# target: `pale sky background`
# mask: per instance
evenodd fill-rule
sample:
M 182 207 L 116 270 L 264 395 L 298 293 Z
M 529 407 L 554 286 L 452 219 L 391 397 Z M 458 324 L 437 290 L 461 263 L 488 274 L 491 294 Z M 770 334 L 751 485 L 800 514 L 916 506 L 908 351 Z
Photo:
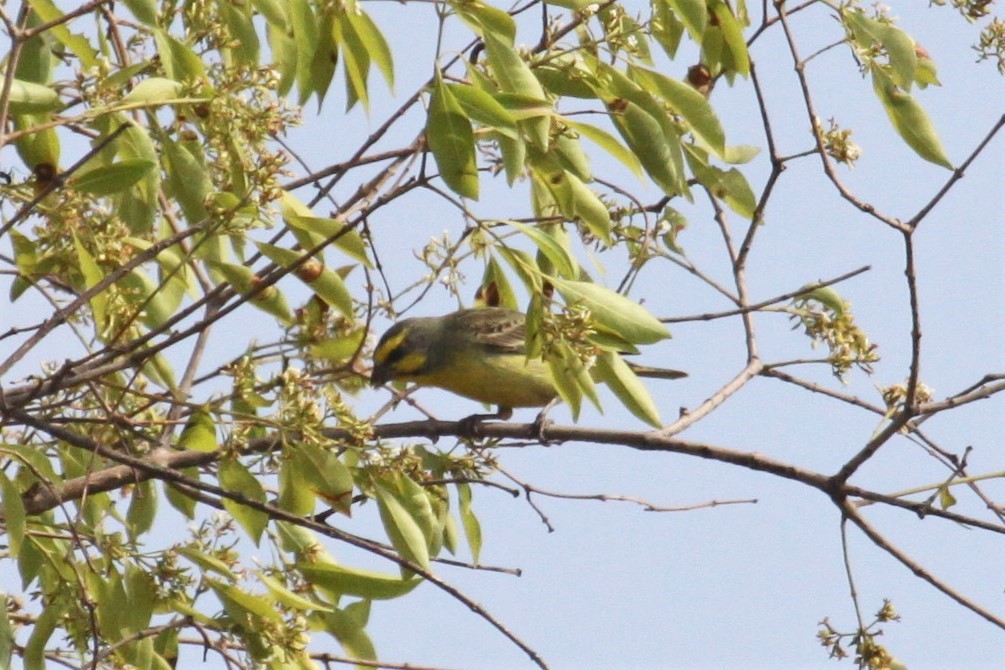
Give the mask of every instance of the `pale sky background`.
M 475 507 L 485 536 L 482 563 L 523 569 L 522 577 L 436 566 L 437 573 L 488 609 L 556 669 L 852 668 L 829 659 L 814 637 L 825 615 L 842 631 L 856 626 L 841 554 L 837 509 L 821 494 L 801 485 L 724 464 L 668 454 L 644 454 L 624 447 L 571 444 L 497 451 L 502 467 L 540 488 L 568 493 L 630 495 L 668 506 L 756 497 L 759 503 L 675 513 L 646 513 L 633 504 L 536 498 L 556 530 L 550 534 L 527 503 L 490 488 L 476 489 Z M 904 380 L 909 358 L 909 326 L 900 236 L 839 200 L 813 157 L 793 163 L 781 179 L 751 258 L 747 282 L 756 301 L 869 264 L 872 271 L 837 287 L 883 356 L 872 377 L 853 372 L 844 388 L 823 368 L 798 374 L 878 403 L 877 388 Z M 959 391 L 988 373 L 1005 371 L 1004 144 L 1000 136 L 924 223 L 917 236 L 923 336 L 922 380 L 940 397 Z M 878 424 L 874 416 L 774 381 L 757 380 L 680 437 L 760 453 L 829 474 L 860 448 Z M 883 643 L 912 670 L 1000 667 L 1003 632 L 953 603 L 851 529 L 850 552 L 863 615 L 869 617 L 890 597 L 904 620 L 884 625 Z M 839 169 L 845 185 L 886 213 L 909 219 L 951 174 L 918 158 L 896 137 L 868 81 L 860 78 L 848 50 L 840 47 L 813 61 L 809 74 L 818 112 L 851 128 L 864 153 L 854 170 Z M 917 92 L 955 164 L 962 162 L 1005 109 L 1005 89 L 992 63 L 973 65 L 976 30 L 951 10 L 903 1 L 892 4 L 900 26 L 923 44 L 938 65 L 943 87 Z M 369 631 L 382 660 L 448 668 L 504 669 L 533 667 L 526 656 L 478 617 L 429 584 L 405 598 L 374 604 Z M 874 505 L 866 514 L 895 544 L 953 586 L 998 614 L 1005 614 L 1005 554 L 1001 537 Z M 666 421 L 682 407 L 695 407 L 737 373 L 745 362 L 738 320 L 673 325 L 673 340 L 644 350 L 641 362 L 688 370 L 687 381 L 648 383 Z M 399 291 L 425 272 L 411 251 L 445 230 L 456 240 L 464 224 L 455 211 L 425 192 L 414 192 L 369 220 L 392 288 Z M 373 80 L 374 110 L 369 120 L 359 109 L 344 117 L 341 78 L 337 79 L 321 116 L 291 133 L 290 142 L 315 170 L 345 158 L 392 108 L 381 81 Z M 394 49 L 399 103 L 431 74 L 436 24 L 431 4 L 366 3 Z M 1003 471 L 1005 403 L 1001 396 L 938 416 L 924 426 L 930 437 L 956 453 L 971 444 L 970 473 Z M 773 30 L 752 49 L 783 154 L 810 148 L 809 128 L 780 30 Z M 682 316 L 730 308 L 680 269 L 661 263 L 644 272 L 634 291 L 658 317 Z M 906 440 L 891 440 L 853 481 L 888 493 L 942 480 L 949 474 Z M 765 145 L 750 83 L 740 80 L 732 90 L 722 81 L 711 97 L 731 144 Z M 699 194 L 680 242 L 695 263 L 724 283 L 730 283 L 720 236 Z M 780 315 L 757 316 L 762 356 L 766 361 L 813 356 L 808 341 Z M 500 218 L 528 215 L 526 188 L 482 177 L 478 214 Z M 841 38 L 840 27 L 820 7 L 793 19 L 804 55 Z M 639 429 L 644 427 L 605 394 L 603 416 L 585 407 L 579 425 Z M 462 418 L 480 406 L 431 389 L 416 396 L 443 418 Z M 654 200 L 659 196 L 598 155 L 593 171 Z M 380 538 L 375 505 L 366 505 L 338 527 Z M 241 338 L 264 329 L 261 313 L 247 309 L 223 323 Z M 458 303 L 435 288 L 411 316 L 445 313 Z M 329 543 L 330 552 L 347 564 L 394 571 L 351 549 Z M 39 318 L 42 303 L 16 302 L 12 321 L 29 324 Z M 244 346 L 222 337 L 204 367 L 206 371 Z M 757 193 L 767 172 L 767 153 L 744 170 Z M 216 657 L 190 651 L 179 667 L 222 667 Z M 358 397 L 360 410 L 375 409 L 389 398 L 384 391 L 366 391 Z M 483 267 L 470 262 L 465 297 L 470 301 Z M 694 59 L 684 56 L 663 71 L 679 79 Z M 408 132 L 389 138 L 383 149 L 412 137 L 419 118 L 413 113 Z M 971 496 L 960 493 L 960 512 L 980 514 Z M 451 31 L 447 51 L 467 45 L 468 35 Z M 181 517 L 164 505 L 162 524 L 182 524 Z M 616 282 L 623 270 L 609 253 L 609 281 Z M 985 483 L 992 498 L 1005 499 L 1005 485 Z M 404 405 L 384 421 L 416 418 Z M 567 408 L 550 414 L 558 424 L 571 421 Z M 335 198 L 348 196 L 358 182 L 347 180 Z M 521 32 L 517 42 L 535 43 L 537 32 Z M 745 223 L 731 214 L 735 235 Z

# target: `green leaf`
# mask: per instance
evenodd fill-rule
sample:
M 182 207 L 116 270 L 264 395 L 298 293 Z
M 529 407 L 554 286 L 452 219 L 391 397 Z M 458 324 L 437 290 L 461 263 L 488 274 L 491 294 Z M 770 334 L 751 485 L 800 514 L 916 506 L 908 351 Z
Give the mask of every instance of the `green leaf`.
M 647 112 L 634 102 L 622 100 L 623 109 L 611 110 L 613 122 L 633 153 L 637 156 L 647 173 L 660 188 L 668 195 L 676 195 L 683 192 L 680 185 L 681 177 L 675 168 L 676 163 L 667 137 L 661 124 Z
M 346 13 L 339 13 L 336 17 L 336 27 L 339 32 L 339 40 L 342 45 L 343 66 L 345 72 L 348 95 L 347 109 L 352 107 L 357 99 L 362 102 L 365 109 L 369 109 L 368 77 L 371 63 L 369 50 Z
M 546 359 L 557 389 L 562 400 L 568 404 L 574 420 L 578 420 L 581 407 L 581 400 L 584 395 L 599 409 L 599 401 L 593 381 L 586 367 L 575 352 L 569 346 L 562 345 L 553 347 Z
M 369 267 L 374 267 L 368 256 L 366 243 L 358 232 L 337 219 L 313 216 L 304 205 L 305 214 L 298 214 L 299 209 L 288 204 L 292 202 L 302 205 L 288 194 L 284 194 L 282 208 L 284 221 L 293 228 L 295 235 L 298 230 L 308 232 L 313 236 L 309 247 L 303 239 L 297 238 L 305 248 L 312 248 L 326 239 L 333 239 L 332 244 L 351 257 Z
M 317 341 L 309 347 L 309 352 L 312 357 L 324 360 L 333 364 L 344 363 L 361 350 L 367 332 L 362 328 L 353 331 L 346 335 L 337 335 Z
M 346 513 L 350 510 L 355 482 L 351 470 L 338 457 L 333 451 L 312 444 L 302 444 L 293 450 L 292 457 L 298 464 L 302 476 L 300 486 L 306 485 L 316 494 L 337 510 Z
M 370 16 L 357 5 L 356 10 L 347 12 L 347 16 L 359 38 L 360 42 L 367 48 L 370 58 L 377 66 L 385 80 L 389 89 L 393 91 L 394 83 L 394 71 L 392 51 L 380 30 L 372 20 Z
M 519 309 L 517 299 L 514 290 L 505 273 L 496 259 L 495 255 L 490 255 L 487 262 L 480 286 L 483 290 L 493 286 L 498 301 L 490 304 L 482 300 L 482 305 L 497 306 L 513 309 Z
M 516 31 L 516 24 L 514 19 L 505 11 L 477 0 L 453 3 L 453 6 L 459 17 L 477 32 L 481 34 L 483 38 L 490 37 L 503 44 L 513 47 Z
M 321 299 L 347 316 L 353 316 L 353 303 L 351 294 L 340 276 L 331 269 L 321 266 L 319 261 L 312 259 L 302 264 L 293 273 L 299 279 L 312 288 Z M 259 242 L 255 244 L 262 253 L 276 263 L 287 268 L 293 267 L 304 255 L 300 252 L 281 248 L 263 242 Z
M 125 622 L 127 630 L 131 635 L 147 628 L 153 613 L 157 596 L 157 584 L 152 575 L 131 563 L 126 569 L 126 573 L 123 581 L 127 595 L 129 615 Z M 153 480 L 149 479 L 147 483 L 153 484 Z
M 225 2 L 220 4 L 219 9 L 222 17 L 233 38 L 226 48 L 229 53 L 233 54 L 238 62 L 245 66 L 253 67 L 258 65 L 260 43 L 252 19 L 251 8 L 245 4 L 238 5 Z
M 54 23 L 49 29 L 55 38 L 73 52 L 80 61 L 82 68 L 87 69 L 98 66 L 97 53 L 85 37 L 70 32 L 67 21 L 60 21 L 64 15 L 51 0 L 27 0 L 43 23 Z
M 24 649 L 22 658 L 24 670 L 46 670 L 47 665 L 45 654 L 47 642 L 55 631 L 58 622 L 63 615 L 62 607 L 55 604 L 42 608 L 41 613 L 35 621 Z
M 140 82 L 119 101 L 119 106 L 136 104 L 143 105 L 158 104 L 181 98 L 184 86 L 176 80 L 159 77 L 150 77 Z
M 157 503 L 157 495 L 153 480 L 146 480 L 136 485 L 132 490 L 130 503 L 127 513 L 127 530 L 130 538 L 135 540 L 149 531 L 156 517 Z
M 579 273 L 579 266 L 567 246 L 546 231 L 544 227 L 532 226 L 514 221 L 507 221 L 506 223 L 531 239 L 541 252 L 548 260 L 561 277 L 577 277 Z
M 360 601 L 350 605 L 343 610 L 338 610 L 313 616 L 310 620 L 312 629 L 318 629 L 327 631 L 336 639 L 347 655 L 363 661 L 377 661 L 377 655 L 372 641 L 367 634 L 364 627 L 365 623 L 360 623 L 354 614 L 360 605 L 368 605 L 369 601 Z M 365 666 L 357 663 L 356 668 L 372 667 L 369 663 Z
M 156 26 L 157 10 L 157 5 L 155 0 L 123 0 L 123 3 L 140 22 L 150 26 Z
M 204 452 L 212 452 L 220 448 L 217 439 L 215 420 L 206 405 L 194 409 L 177 441 L 180 448 Z
M 266 500 L 265 492 L 260 482 L 237 458 L 226 458 L 220 461 L 219 474 L 219 480 L 222 487 L 229 491 L 241 494 L 245 497 L 263 504 Z M 268 522 L 268 515 L 263 511 L 249 507 L 229 498 L 223 498 L 223 506 L 245 530 L 257 546 Z
M 747 219 L 753 219 L 756 207 L 756 197 L 742 173 L 735 168 L 725 171 L 708 164 L 708 156 L 705 151 L 693 145 L 685 146 L 688 163 L 697 180 L 706 187 L 713 196 L 724 201 L 737 213 Z
M 610 234 L 612 225 L 608 208 L 593 191 L 584 184 L 581 180 L 571 173 L 565 173 L 571 191 L 573 212 L 586 226 L 593 235 L 609 247 L 613 244 Z
M 957 504 L 957 500 L 951 492 L 950 487 L 944 485 L 939 488 L 939 503 L 941 508 L 945 510 Z
M 574 130 L 592 141 L 610 154 L 634 173 L 641 178 L 644 174 L 640 160 L 611 134 L 593 125 L 562 119 L 564 123 Z
M 178 201 L 189 224 L 194 226 L 208 217 L 205 201 L 207 197 L 213 190 L 213 185 L 205 166 L 183 147 L 166 136 L 161 138 L 163 153 L 166 163 L 165 167 L 168 174 L 170 190 Z
M 218 581 L 214 579 L 205 579 L 206 583 L 211 587 L 223 603 L 231 617 L 237 620 L 241 620 L 240 613 L 247 612 L 266 620 L 278 623 L 282 621 L 282 615 L 267 598 L 259 595 L 252 594 L 234 585 Z
M 472 562 L 477 565 L 479 561 L 480 553 L 482 546 L 482 535 L 480 523 L 471 508 L 472 496 L 470 485 L 466 483 L 457 483 L 458 501 L 458 511 L 467 542 L 472 556 Z
M 330 607 L 318 602 L 313 601 L 303 597 L 291 590 L 277 580 L 260 571 L 256 572 L 259 579 L 277 601 L 291 608 L 307 611 L 311 611 L 330 612 L 335 611 Z
M 831 287 L 820 287 L 800 293 L 794 300 L 801 301 L 812 300 L 817 302 L 829 309 L 838 317 L 842 316 L 846 309 L 846 304 L 839 294 Z
M 378 484 L 375 489 L 375 494 L 381 519 L 384 527 L 393 546 L 400 555 L 425 569 L 429 568 L 429 557 L 428 548 L 424 533 L 419 523 L 394 495 L 383 486 Z M 408 572 L 403 568 L 403 576 Z
M 760 152 L 760 148 L 748 145 L 739 145 L 737 146 L 726 146 L 724 152 L 723 159 L 726 163 L 735 165 L 748 163 L 754 159 Z
M 187 495 L 168 482 L 163 482 L 165 496 L 171 506 L 180 512 L 188 519 L 193 519 L 197 502 L 195 499 Z M 199 469 L 196 467 L 182 469 L 179 473 L 190 479 L 199 480 Z
M 655 427 L 662 425 L 656 406 L 646 388 L 639 378 L 623 360 L 618 353 L 610 351 L 603 351 L 597 358 L 593 369 L 597 379 L 606 384 L 629 411 L 638 418 Z
M 238 578 L 231 570 L 227 563 L 216 557 L 190 546 L 179 546 L 173 548 L 173 551 L 186 558 L 203 570 L 213 572 L 226 578 L 230 581 L 236 582 Z
M 40 165 L 50 165 L 54 170 L 58 170 L 60 151 L 60 141 L 55 129 L 50 127 L 43 130 L 34 131 L 17 139 L 15 148 L 29 170 L 33 171 Z M 43 117 L 28 115 L 19 115 L 14 117 L 15 130 L 27 130 L 32 129 L 48 120 L 48 116 Z
M 162 65 L 168 78 L 178 81 L 197 81 L 205 75 L 205 66 L 201 58 L 194 52 L 190 46 L 163 30 L 155 28 L 153 33 Z
M 448 87 L 438 77 L 433 86 L 426 129 L 427 140 L 440 172 L 440 176 L 451 190 L 464 197 L 477 200 L 479 189 L 473 131 L 470 121 Z
M 461 106 L 466 116 L 482 124 L 490 127 L 502 134 L 515 139 L 519 137 L 516 120 L 507 108 L 499 102 L 491 95 L 483 90 L 471 85 L 450 84 L 446 86 Z
M 15 643 L 15 638 L 8 611 L 8 599 L 5 593 L 0 590 L 0 668 L 10 668 L 12 655 Z
M 59 109 L 63 106 L 58 94 L 53 88 L 37 83 L 13 79 L 11 83 L 9 98 L 9 108 L 11 114 L 27 114 L 54 111 Z
M 88 289 L 92 288 L 101 282 L 105 275 L 87 249 L 83 246 L 78 238 L 74 235 L 74 246 L 80 268 L 85 284 Z M 107 298 L 102 291 L 90 298 L 90 304 L 95 323 L 100 331 L 104 329 L 106 322 L 106 316 Z
M 675 113 L 683 117 L 696 137 L 700 138 L 718 157 L 724 157 L 725 149 L 725 136 L 721 124 L 708 100 L 690 85 L 665 76 L 657 72 L 631 65 L 630 70 L 631 77 L 644 88 L 661 96 Z
M 442 538 L 438 536 L 439 529 L 429 496 L 426 490 L 405 474 L 399 473 L 394 473 L 383 478 L 381 482 L 387 492 L 394 496 L 408 514 L 416 523 L 422 532 L 429 550 L 440 545 Z
M 886 74 L 882 73 L 877 67 L 872 70 L 873 86 L 877 96 L 883 105 L 891 121 L 898 133 L 908 146 L 924 159 L 951 170 L 953 166 L 946 155 L 935 129 L 924 109 L 907 93 L 897 87 Z
M 289 448 L 285 448 L 284 453 L 287 457 L 281 461 L 279 472 L 279 494 L 278 503 L 281 508 L 299 516 L 307 516 L 314 513 L 317 497 L 312 487 L 304 485 L 314 466 L 305 459 L 295 457 L 296 452 Z
M 572 281 L 552 276 L 551 281 L 563 297 L 567 304 L 581 303 L 588 308 L 597 324 L 619 335 L 633 344 L 650 344 L 670 337 L 670 333 L 661 322 L 654 317 L 642 306 L 612 290 L 590 282 Z
M 276 286 L 271 285 L 257 291 L 249 300 L 253 305 L 276 318 L 282 326 L 289 326 L 293 321 L 293 317 L 285 298 Z M 207 265 L 219 273 L 237 290 L 244 295 L 251 295 L 256 288 L 259 280 L 252 270 L 242 265 L 210 261 L 206 261 Z
M 422 580 L 416 577 L 404 578 L 368 570 L 346 567 L 324 562 L 315 563 L 298 563 L 296 568 L 309 582 L 336 594 L 353 596 L 375 600 L 392 599 L 405 595 L 414 589 Z
M 742 32 L 742 27 L 728 4 L 722 0 L 711 0 L 710 9 L 717 19 L 718 27 L 722 35 L 723 42 L 727 49 L 730 57 L 722 59 L 726 69 L 734 71 L 746 77 L 750 71 L 750 62 L 745 39 Z
M 850 9 L 841 12 L 841 17 L 861 48 L 868 50 L 875 44 L 879 44 L 885 49 L 894 83 L 905 91 L 909 90 L 915 78 L 918 61 L 914 40 L 906 33 L 889 23 L 868 17 L 861 10 Z
M 705 0 L 659 0 L 664 2 L 672 8 L 675 14 L 682 22 L 695 42 L 700 44 L 703 38 L 708 18 L 708 10 Z
M 547 101 L 546 95 L 541 85 L 527 64 L 510 44 L 507 44 L 491 33 L 486 33 L 484 38 L 489 66 L 496 78 L 503 92 L 519 95 L 540 101 Z M 529 119 L 521 124 L 531 142 L 543 151 L 547 149 L 549 140 L 550 119 L 544 115 L 539 118 Z M 547 108 L 550 112 L 550 103 Z
M 286 30 L 287 25 L 287 18 L 285 4 L 280 0 L 251 0 L 251 3 L 254 7 L 266 20 L 270 26 Z
M 80 191 L 96 195 L 109 195 L 123 191 L 144 179 L 156 166 L 155 162 L 143 159 L 128 159 L 93 169 L 73 177 L 70 181 L 70 185 Z
M 574 175 L 583 182 L 592 182 L 593 178 L 590 166 L 590 161 L 578 138 L 571 133 L 563 133 L 552 139 L 554 143 L 550 153 L 557 161 L 565 171 Z
M 26 513 L 21 495 L 16 485 L 4 473 L 0 471 L 0 499 L 3 503 L 2 512 L 2 518 L 5 525 L 7 546 L 9 554 L 14 557 L 19 556 L 26 531 Z M 0 602 L 4 601 L 0 592 Z M 4 663 L 0 662 L 0 667 L 4 667 Z M 4 642 L 0 640 L 0 646 Z
M 317 27 L 311 25 L 310 30 L 317 33 L 317 38 L 313 41 L 314 47 L 312 52 L 301 51 L 298 57 L 298 63 L 302 57 L 307 60 L 309 76 L 309 81 L 300 85 L 301 105 L 313 91 L 317 96 L 319 108 L 325 97 L 335 74 L 338 61 L 339 40 L 342 32 L 335 27 L 335 12 L 331 9 L 327 10 L 321 9 Z

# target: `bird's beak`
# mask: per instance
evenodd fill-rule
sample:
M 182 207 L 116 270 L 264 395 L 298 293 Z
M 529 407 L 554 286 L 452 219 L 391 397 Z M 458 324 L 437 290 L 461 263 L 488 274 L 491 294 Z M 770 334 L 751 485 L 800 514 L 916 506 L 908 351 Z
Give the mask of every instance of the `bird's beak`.
M 376 364 L 371 371 L 370 378 L 370 386 L 377 387 L 384 385 L 390 378 L 389 370 L 385 367 Z

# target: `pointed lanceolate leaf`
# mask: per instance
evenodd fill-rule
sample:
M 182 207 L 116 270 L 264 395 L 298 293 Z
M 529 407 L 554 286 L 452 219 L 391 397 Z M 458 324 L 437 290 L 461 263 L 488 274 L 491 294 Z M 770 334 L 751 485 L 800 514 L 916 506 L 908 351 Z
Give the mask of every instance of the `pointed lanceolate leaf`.
M 316 563 L 299 563 L 297 568 L 311 583 L 335 593 L 376 600 L 397 598 L 413 590 L 423 580 L 415 578 L 404 579 L 397 576 L 363 569 L 352 568 L 323 562 Z
M 878 69 L 873 69 L 874 89 L 895 128 L 905 142 L 923 159 L 952 170 L 953 166 L 946 155 L 936 131 L 924 109 L 909 94 L 898 88 L 888 76 Z
M 589 139 L 606 151 L 641 178 L 643 174 L 642 166 L 637 157 L 608 132 L 592 125 L 563 119 L 563 122 L 583 136 Z
M 62 103 L 56 91 L 48 86 L 14 78 L 11 82 L 9 97 L 9 109 L 12 114 L 28 114 L 52 111 L 62 108 Z
M 708 8 L 705 0 L 662 0 L 668 4 L 687 29 L 694 41 L 700 44 L 702 40 L 708 21 Z
M 661 423 L 657 408 L 645 386 L 639 378 L 624 361 L 618 353 L 611 351 L 604 351 L 597 357 L 594 373 L 598 381 L 605 382 L 615 395 L 629 411 L 638 418 L 655 427 L 660 427 Z
M 140 82 L 127 94 L 121 99 L 120 104 L 154 104 L 180 98 L 182 95 L 183 87 L 181 83 L 170 79 L 159 77 L 151 77 Z
M 597 324 L 617 334 L 633 344 L 650 344 L 670 337 L 670 333 L 661 322 L 640 305 L 615 291 L 591 282 L 573 281 L 552 277 L 551 281 L 568 304 L 581 303 L 589 309 Z
M 376 497 L 380 516 L 391 543 L 399 555 L 423 568 L 428 570 L 430 559 L 425 535 L 419 523 L 406 507 L 389 491 L 379 484 L 376 489 Z
M 516 120 L 511 112 L 486 91 L 471 85 L 450 84 L 446 86 L 460 104 L 467 116 L 484 125 L 493 128 L 498 132 L 514 139 L 518 137 Z
M 480 523 L 471 508 L 471 501 L 472 497 L 470 485 L 466 483 L 458 483 L 457 489 L 459 504 L 459 513 L 467 542 L 472 556 L 473 563 L 478 565 L 482 544 L 482 536 Z
M 472 126 L 470 121 L 448 87 L 439 79 L 434 83 L 430 104 L 426 132 L 428 144 L 437 164 L 442 178 L 449 188 L 463 197 L 474 199 L 478 199 L 478 175 Z
M 725 147 L 725 135 L 720 122 L 708 100 L 690 85 L 653 71 L 633 66 L 630 71 L 634 80 L 647 89 L 656 93 L 678 114 L 687 122 L 694 135 L 700 138 L 720 158 L 724 157 Z
M 145 159 L 129 159 L 96 168 L 75 176 L 70 181 L 70 185 L 78 190 L 95 195 L 108 195 L 123 191 L 142 180 L 156 167 L 156 163 Z
M 225 489 L 261 503 L 266 502 L 265 492 L 260 482 L 248 469 L 235 458 L 227 458 L 220 461 L 219 474 L 220 485 Z M 223 503 L 224 507 L 245 530 L 257 546 L 268 522 L 268 517 L 266 513 L 260 510 L 250 507 L 230 498 L 224 498 Z

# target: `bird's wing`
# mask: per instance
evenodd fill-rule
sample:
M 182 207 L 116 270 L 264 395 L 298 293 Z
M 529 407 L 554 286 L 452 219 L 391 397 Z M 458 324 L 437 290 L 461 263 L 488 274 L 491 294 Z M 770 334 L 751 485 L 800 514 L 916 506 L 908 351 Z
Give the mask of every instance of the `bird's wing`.
M 475 336 L 482 345 L 500 353 L 522 353 L 526 352 L 525 327 L 525 317 L 522 313 L 511 310 L 499 308 L 482 308 L 465 310 L 457 315 L 462 322 L 456 325 L 461 328 L 468 328 Z

